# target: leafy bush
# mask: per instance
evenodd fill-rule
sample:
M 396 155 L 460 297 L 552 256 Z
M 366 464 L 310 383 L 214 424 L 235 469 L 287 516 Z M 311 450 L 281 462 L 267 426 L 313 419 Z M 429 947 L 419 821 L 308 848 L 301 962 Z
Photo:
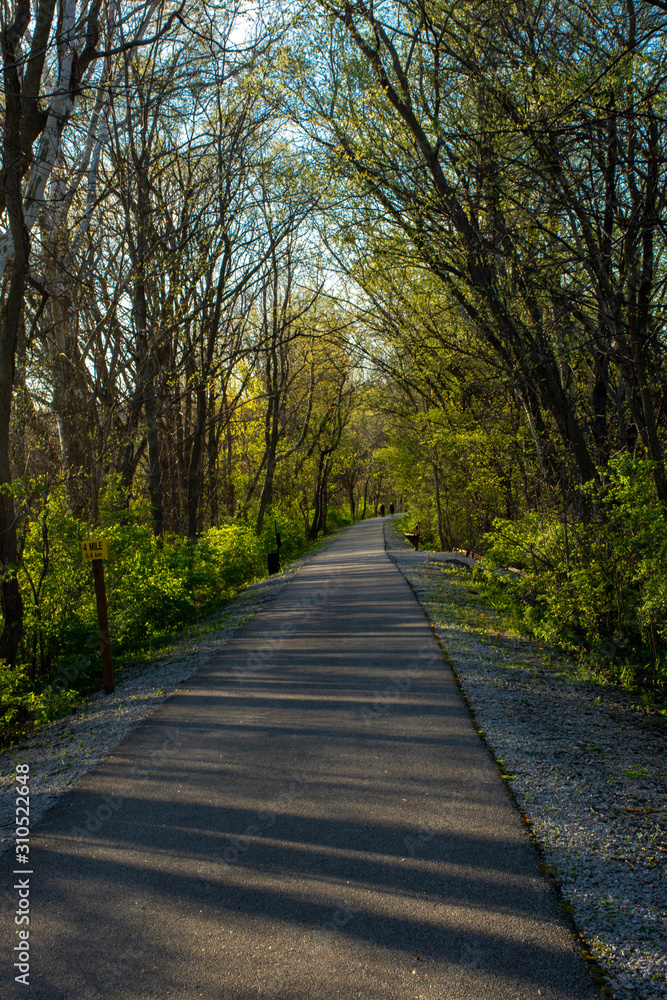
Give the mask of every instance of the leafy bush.
M 4 662 L 0 662 L 0 719 L 6 736 L 29 720 L 36 725 L 53 720 L 72 711 L 80 701 L 78 693 L 71 689 L 64 690 L 52 688 L 51 684 L 35 689 L 26 667 L 21 664 L 11 667 Z
M 23 549 L 19 575 L 24 604 L 24 629 L 17 666 L 0 665 L 0 717 L 7 733 L 69 713 L 85 693 L 99 687 L 101 677 L 96 603 L 90 565 L 82 561 L 80 540 L 101 536 L 109 540 L 110 558 L 104 563 L 111 639 L 116 670 L 187 623 L 192 622 L 267 573 L 266 552 L 275 549 L 274 519 L 268 517 L 261 537 L 257 537 L 249 524 L 232 519 L 206 531 L 195 543 L 177 534 L 154 538 L 149 509 L 144 501 L 126 504 L 117 485 L 112 482 L 101 499 L 99 524 L 93 526 L 70 516 L 62 490 L 50 490 L 45 482 L 16 483 L 15 497 L 24 514 Z M 306 548 L 302 517 L 292 518 L 292 510 L 276 510 L 282 543 L 281 554 L 284 563 Z
M 19 579 L 21 584 L 24 607 L 24 627 L 21 648 L 21 661 L 28 666 L 32 677 L 49 673 L 55 658 L 63 647 L 68 629 L 76 620 L 87 603 L 86 594 L 89 569 L 82 564 L 79 538 L 88 536 L 81 534 L 81 524 L 69 514 L 62 491 L 51 492 L 46 483 L 35 481 L 25 485 L 17 484 L 17 499 L 26 511 Z
M 589 484 L 581 491 L 585 503 L 593 512 L 584 523 L 568 517 L 566 544 L 566 524 L 563 516 L 533 513 L 516 522 L 497 520 L 487 538 L 486 560 L 492 565 L 512 565 L 523 570 L 520 579 L 488 577 L 485 584 L 488 597 L 521 627 L 541 639 L 585 654 L 600 667 L 632 681 L 660 688 L 665 684 L 665 668 L 661 665 L 667 646 L 667 517 L 655 493 L 650 462 L 624 456 L 609 463 L 598 484 Z
M 349 526 L 353 523 L 349 512 L 334 507 L 330 507 L 327 516 L 327 531 L 337 530 Z
M 218 528 L 209 528 L 195 544 L 184 543 L 191 556 L 192 561 L 185 579 L 197 605 L 202 606 L 223 595 L 227 595 L 242 586 L 266 574 L 266 551 L 265 540 L 256 536 L 249 525 L 231 521 Z

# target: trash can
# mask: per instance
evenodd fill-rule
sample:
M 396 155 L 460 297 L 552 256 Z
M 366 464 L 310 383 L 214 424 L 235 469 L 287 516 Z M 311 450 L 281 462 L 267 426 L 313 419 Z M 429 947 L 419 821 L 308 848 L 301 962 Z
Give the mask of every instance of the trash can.
M 405 533 L 404 536 L 413 546 L 416 552 L 418 550 L 419 544 L 420 527 L 420 523 L 417 523 L 414 533 Z
M 279 551 L 267 553 L 268 570 L 269 576 L 281 572 Z

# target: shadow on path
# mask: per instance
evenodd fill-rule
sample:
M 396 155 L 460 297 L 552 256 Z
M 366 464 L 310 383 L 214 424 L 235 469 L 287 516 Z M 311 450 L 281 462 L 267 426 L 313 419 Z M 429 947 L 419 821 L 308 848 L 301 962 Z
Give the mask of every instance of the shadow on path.
M 31 999 L 207 997 L 218 1000 L 321 1000 L 338 997 L 456 1000 L 475 998 L 590 1000 L 599 996 L 578 956 L 576 943 L 548 885 L 539 874 L 536 854 L 493 764 L 476 735 L 431 629 L 405 581 L 382 550 L 381 522 L 366 522 L 352 529 L 312 562 L 221 651 L 46 814 L 31 843 Z M 16 893 L 6 890 L 4 916 L 11 928 Z M 3 884 L 11 888 L 13 876 L 5 863 Z

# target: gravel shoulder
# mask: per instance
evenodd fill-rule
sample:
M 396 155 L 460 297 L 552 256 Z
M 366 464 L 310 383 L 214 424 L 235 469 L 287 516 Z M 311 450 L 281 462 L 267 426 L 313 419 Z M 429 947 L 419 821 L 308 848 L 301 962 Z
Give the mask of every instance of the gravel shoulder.
M 304 557 L 289 564 L 284 571 L 251 585 L 213 615 L 175 635 L 168 649 L 144 667 L 124 671 L 116 676 L 116 691 L 108 696 L 102 691 L 95 693 L 82 708 L 73 714 L 41 727 L 24 744 L 0 752 L 0 855 L 10 846 L 15 825 L 15 797 L 13 781 L 16 763 L 30 762 L 30 822 L 33 827 L 50 806 L 96 764 L 110 753 L 131 730 L 148 716 L 184 683 L 187 678 L 232 638 L 245 623 L 268 601 L 277 595 L 285 585 L 324 546 L 319 546 Z
M 617 1000 L 665 1000 L 667 994 L 667 764 L 665 726 L 633 709 L 629 697 L 582 677 L 551 650 L 531 640 L 507 633 L 498 617 L 479 597 L 464 558 L 457 566 L 442 553 L 414 552 L 391 521 L 385 522 L 387 552 L 406 577 L 433 624 L 476 721 L 538 843 L 550 872 L 554 875 L 578 929 L 605 974 Z

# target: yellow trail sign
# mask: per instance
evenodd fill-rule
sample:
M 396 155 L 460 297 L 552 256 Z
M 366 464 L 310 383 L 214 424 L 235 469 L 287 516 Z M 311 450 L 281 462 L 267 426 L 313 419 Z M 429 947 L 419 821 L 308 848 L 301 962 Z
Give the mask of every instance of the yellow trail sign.
M 95 540 L 81 541 L 81 548 L 84 561 L 91 561 L 109 558 L 109 544 L 107 539 L 99 539 Z

